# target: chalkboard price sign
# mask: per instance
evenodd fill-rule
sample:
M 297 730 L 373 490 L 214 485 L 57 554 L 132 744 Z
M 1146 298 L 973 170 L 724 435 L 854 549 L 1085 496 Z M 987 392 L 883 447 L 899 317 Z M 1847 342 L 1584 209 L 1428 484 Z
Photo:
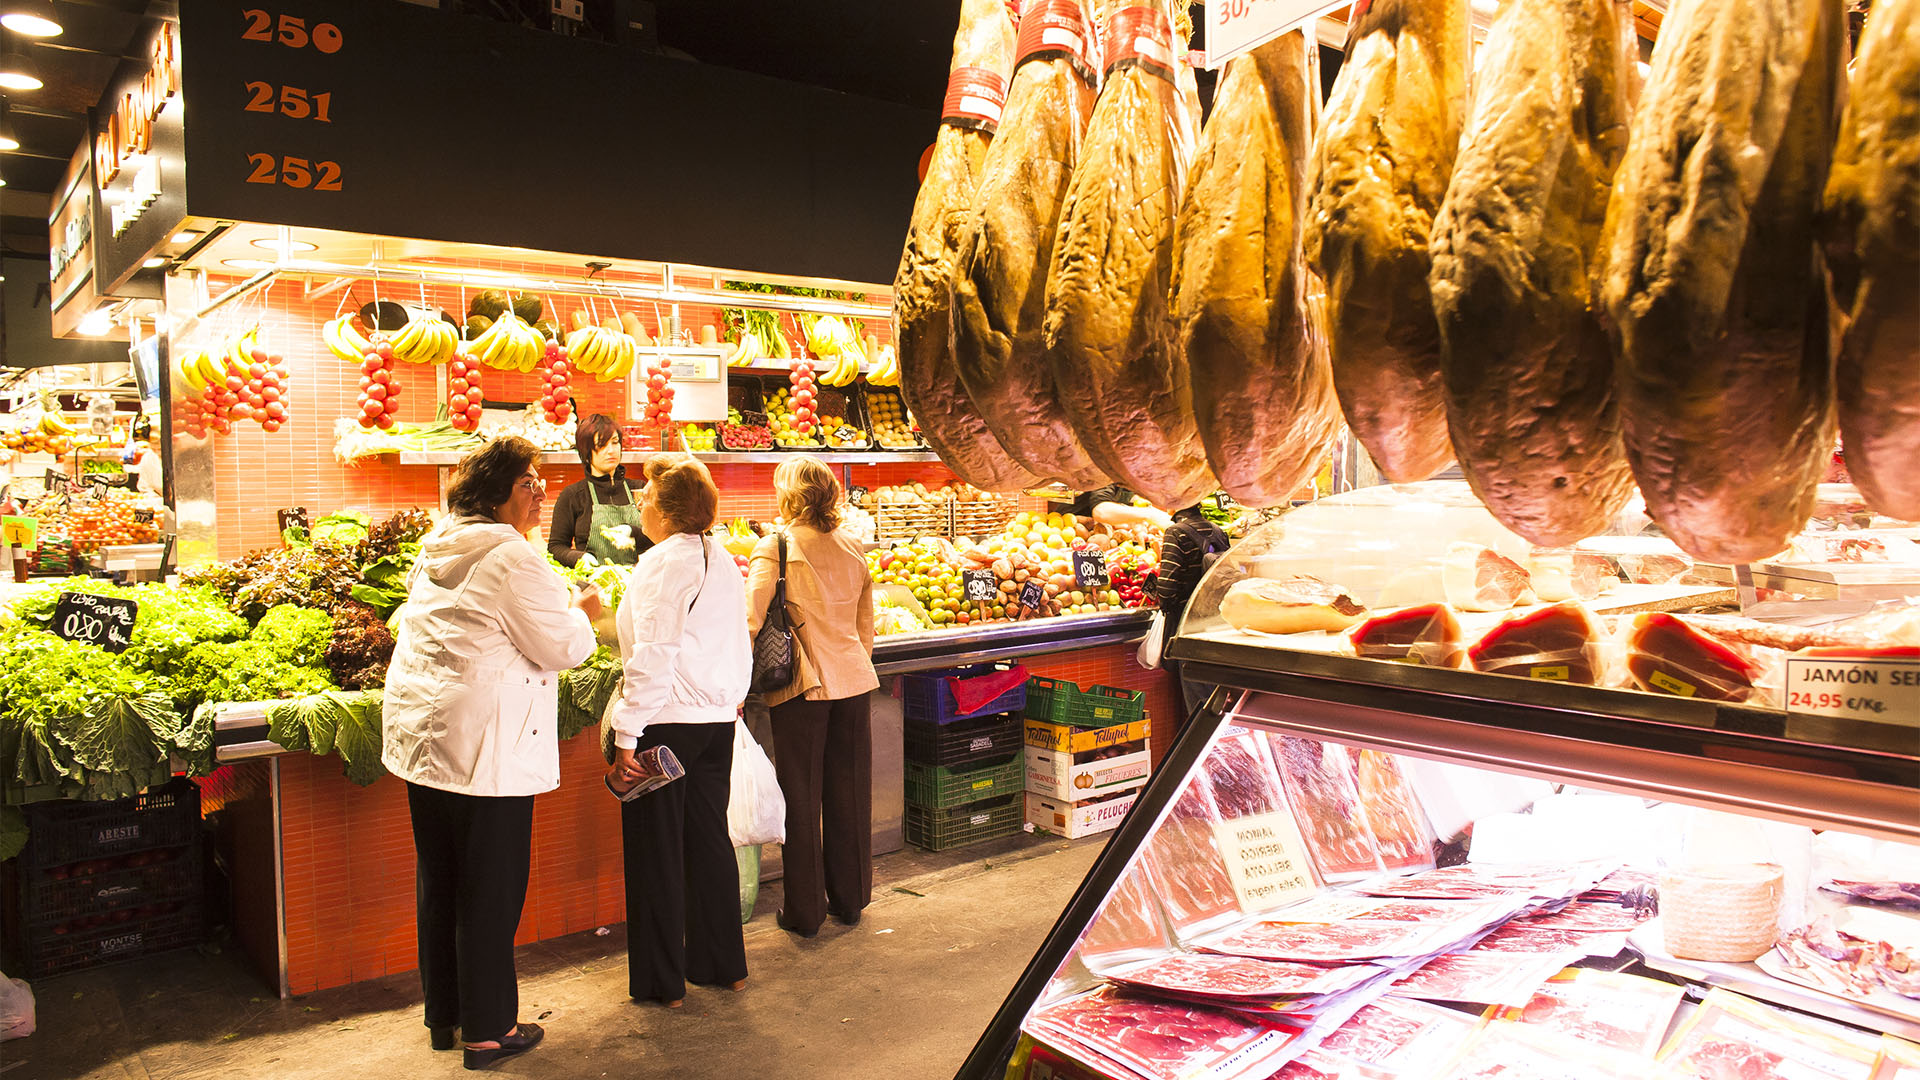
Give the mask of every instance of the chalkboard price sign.
M 138 603 L 129 599 L 63 591 L 55 608 L 51 629 L 57 636 L 66 640 L 99 646 L 113 653 L 123 653 L 129 646 L 138 611 Z
M 156 513 L 151 509 L 134 509 L 133 514 L 135 523 L 152 524 L 156 522 Z
M 1073 566 L 1077 586 L 1082 590 L 1093 588 L 1106 588 L 1110 583 L 1107 560 L 1104 552 L 1092 549 L 1074 551 Z
M 280 531 L 283 535 L 287 529 L 295 527 L 307 530 L 310 526 L 307 508 L 303 507 L 291 507 L 277 510 Z
M 982 602 L 991 601 L 998 593 L 996 576 L 991 569 L 977 569 L 964 571 L 965 590 L 967 599 L 974 602 Z
M 1044 606 L 1046 598 L 1044 585 L 1038 580 L 1029 580 L 1023 588 L 1020 597 L 1020 606 L 1029 611 L 1037 611 Z

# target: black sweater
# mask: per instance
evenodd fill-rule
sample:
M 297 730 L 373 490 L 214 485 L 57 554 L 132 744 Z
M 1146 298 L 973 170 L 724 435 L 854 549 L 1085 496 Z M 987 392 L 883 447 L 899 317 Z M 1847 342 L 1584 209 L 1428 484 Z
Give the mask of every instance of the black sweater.
M 595 487 L 601 502 L 616 505 L 629 505 L 625 468 L 621 465 L 611 477 L 596 477 L 574 483 L 562 490 L 552 507 L 548 549 L 555 559 L 569 567 L 575 566 L 586 552 L 590 537 L 593 499 L 589 492 L 589 482 Z M 651 546 L 651 542 L 636 529 L 637 550 L 642 553 Z

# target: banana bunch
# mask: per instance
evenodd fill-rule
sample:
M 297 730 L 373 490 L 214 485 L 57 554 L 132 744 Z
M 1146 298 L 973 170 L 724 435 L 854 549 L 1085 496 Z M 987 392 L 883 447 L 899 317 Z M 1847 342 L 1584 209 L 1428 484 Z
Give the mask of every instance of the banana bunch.
M 187 387 L 196 395 L 203 393 L 208 385 L 209 378 L 205 364 L 210 362 L 207 352 L 203 349 L 190 353 L 178 353 L 173 356 L 171 362 L 176 383 Z M 220 377 L 224 380 L 224 370 Z
M 340 360 L 357 366 L 362 363 L 365 353 L 373 347 L 371 341 L 359 332 L 353 323 L 354 316 L 348 313 L 326 323 L 322 327 L 323 339 L 331 352 Z
M 849 326 L 836 317 L 826 316 L 814 320 L 805 328 L 808 349 L 823 359 L 834 359 L 849 347 L 858 348 L 858 338 Z
M 596 381 L 603 382 L 629 375 L 636 363 L 639 347 L 634 336 L 600 326 L 588 325 L 570 332 L 566 342 L 569 361 L 574 370 L 594 375 Z
M 546 339 L 542 333 L 511 312 L 503 312 L 486 331 L 470 344 L 465 355 L 484 365 L 502 370 L 530 372 L 545 355 Z
M 78 429 L 68 424 L 58 414 L 55 408 L 50 408 L 43 411 L 38 426 L 39 433 L 58 438 L 70 437 L 78 433 Z
M 236 374 L 243 374 L 249 371 L 252 366 L 263 359 L 266 350 L 257 327 L 235 336 L 228 344 L 224 361 L 228 370 Z M 261 357 L 256 357 L 255 353 L 260 353 Z
M 404 362 L 420 364 L 445 364 L 453 358 L 460 344 L 460 334 L 453 325 L 438 317 L 418 317 L 409 321 L 393 340 L 392 349 L 395 358 Z
M 868 373 L 867 380 L 870 385 L 883 386 L 898 386 L 900 381 L 900 371 L 897 354 L 893 346 L 885 345 L 879 348 L 872 370 Z
M 727 367 L 746 367 L 768 356 L 766 347 L 757 333 L 752 330 L 743 330 L 733 351 L 728 355 L 726 362 Z

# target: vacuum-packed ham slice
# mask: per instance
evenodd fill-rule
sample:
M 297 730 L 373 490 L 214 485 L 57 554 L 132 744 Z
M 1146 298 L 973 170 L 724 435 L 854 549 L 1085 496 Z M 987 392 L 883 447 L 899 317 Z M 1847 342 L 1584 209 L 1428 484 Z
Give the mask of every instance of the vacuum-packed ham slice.
M 1001 125 L 985 160 L 976 195 L 974 218 L 959 244 L 953 282 L 953 343 L 957 371 L 975 410 L 1007 453 L 1031 473 L 1089 491 L 1108 482 L 1084 451 L 1067 418 L 1045 354 L 1043 327 L 1047 278 L 1063 203 L 1079 154 L 1097 85 L 1096 3 L 1079 0 L 1030 0 L 1021 14 L 1018 57 Z
M 1352 625 L 1365 614 L 1366 609 L 1343 590 L 1313 577 L 1303 575 L 1283 579 L 1255 578 L 1236 582 L 1222 598 L 1220 611 L 1222 618 L 1237 629 L 1277 634 L 1342 630 Z
M 1648 1057 L 1657 1050 L 1681 1002 L 1685 989 L 1670 983 L 1624 974 L 1591 969 L 1569 969 L 1548 980 L 1525 1006 L 1503 1008 L 1494 1015 L 1497 1020 L 1534 1026 L 1585 1042 Z
M 1500 522 L 1537 545 L 1566 545 L 1601 531 L 1630 497 L 1633 481 L 1620 443 L 1611 351 L 1590 284 L 1614 170 L 1625 150 L 1630 118 L 1631 23 L 1626 6 L 1613 0 L 1510 0 L 1502 6 L 1477 60 L 1474 112 L 1431 236 L 1433 302 L 1443 342 L 1441 356 L 1451 443 L 1471 488 Z
M 1409 661 L 1426 665 L 1458 668 L 1466 666 L 1462 627 L 1452 609 L 1444 604 L 1424 604 L 1373 617 L 1357 626 L 1349 635 L 1356 655 L 1365 658 Z
M 1366 819 L 1349 756 L 1353 751 L 1346 746 L 1294 736 L 1268 733 L 1269 746 L 1281 774 L 1285 792 L 1321 877 L 1327 880 L 1349 880 L 1376 872 L 1379 866 L 1377 846 Z
M 1837 296 L 1849 316 L 1837 366 L 1839 421 L 1848 469 L 1867 502 L 1885 515 L 1920 522 L 1920 347 L 1920 71 L 1920 0 L 1877 0 L 1863 33 L 1824 201 L 1827 258 Z
M 973 212 L 975 194 L 1013 63 L 1014 33 L 1002 0 L 963 0 L 956 38 L 947 107 L 914 209 L 894 291 L 893 321 L 901 372 L 900 388 L 925 437 L 943 461 L 967 482 L 990 491 L 1013 491 L 1037 485 L 1040 479 L 1018 465 L 1004 450 L 975 410 L 960 381 L 951 345 L 951 284 L 958 246 Z
M 1044 336 L 1055 384 L 1080 443 L 1101 471 L 1166 510 L 1191 506 L 1216 487 L 1194 419 L 1190 381 L 1169 313 L 1174 225 L 1193 151 L 1199 106 L 1184 35 L 1175 32 L 1164 0 L 1120 0 L 1108 24 L 1106 76 L 1063 207 L 1047 284 Z
M 1219 85 L 1174 234 L 1173 313 L 1190 375 L 1195 415 L 1211 468 L 1225 491 L 1253 508 L 1279 504 L 1312 475 L 1338 428 L 1339 414 L 1323 335 L 1308 306 L 1308 277 L 1300 244 L 1311 128 L 1307 47 L 1302 33 L 1295 30 L 1229 62 Z
M 1389 871 L 1400 872 L 1434 868 L 1433 836 L 1412 785 L 1394 756 L 1378 750 L 1349 748 L 1349 755 L 1353 763 L 1355 781 L 1382 866 Z
M 1460 610 L 1480 612 L 1506 610 L 1518 605 L 1532 602 L 1531 582 L 1527 570 L 1516 562 L 1489 548 L 1458 540 L 1449 546 L 1442 565 L 1442 583 L 1449 603 Z
M 1442 469 L 1451 457 L 1441 380 L 1439 331 L 1430 294 L 1428 238 L 1448 185 L 1467 112 L 1469 78 L 1468 13 L 1466 0 L 1376 0 L 1369 6 L 1356 5 L 1346 57 L 1326 106 L 1315 152 L 1313 190 L 1304 238 L 1307 260 L 1326 283 L 1331 354 L 1336 390 L 1349 426 L 1389 480 L 1422 481 Z
M 1568 601 L 1504 620 L 1469 649 L 1469 658 L 1475 670 L 1540 679 L 1594 685 L 1600 681 L 1601 670 L 1594 646 L 1604 635 L 1604 629 L 1585 607 L 1576 601 Z
M 1695 629 L 1679 618 L 1665 613 L 1645 613 L 1635 616 L 1627 640 L 1626 664 L 1630 675 L 1641 690 L 1713 700 L 1743 701 L 1752 695 L 1757 669 L 1747 657 Z
M 1841 0 L 1677 0 L 1668 10 L 1653 53 L 1652 70 L 1608 210 L 1604 303 L 1618 335 L 1620 404 L 1625 445 L 1649 514 L 1681 549 L 1702 560 L 1728 565 L 1759 560 L 1783 548 L 1809 517 L 1834 444 L 1834 387 L 1826 293 L 1815 249 L 1815 220 L 1836 136 L 1845 43 Z

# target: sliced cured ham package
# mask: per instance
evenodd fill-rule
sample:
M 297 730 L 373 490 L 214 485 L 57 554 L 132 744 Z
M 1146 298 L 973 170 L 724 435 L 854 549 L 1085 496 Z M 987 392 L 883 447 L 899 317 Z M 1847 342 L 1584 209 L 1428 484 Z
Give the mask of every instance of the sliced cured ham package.
M 1108 0 L 1030 0 L 1021 14 L 1018 58 L 1001 124 L 987 153 L 976 191 L 973 217 L 959 242 L 953 277 L 953 345 L 956 370 L 975 411 L 1010 457 L 1032 474 L 1087 491 L 1109 482 L 1083 449 L 1068 420 L 1046 354 L 1043 330 L 1048 273 L 1062 209 L 1081 150 L 1098 83 L 1095 28 Z
M 1510 0 L 1502 6 L 1478 59 L 1474 113 L 1430 239 L 1432 292 L 1442 340 L 1441 359 L 1452 448 L 1474 492 L 1501 523 L 1536 544 L 1559 546 L 1602 532 L 1631 495 L 1632 479 L 1620 441 L 1612 356 L 1591 284 L 1613 174 L 1626 147 L 1631 108 L 1628 5 L 1611 0 Z
M 1750 656 L 1694 628 L 1673 614 L 1645 613 L 1634 618 L 1626 640 L 1626 667 L 1633 681 L 1642 690 L 1673 695 L 1724 701 L 1745 701 L 1752 697 L 1761 668 Z
M 959 245 L 974 211 L 976 191 L 1000 112 L 1014 58 L 1014 30 L 1002 0 L 963 0 L 955 46 L 949 99 L 924 180 L 916 198 L 902 259 L 894 284 L 893 320 L 901 373 L 901 390 L 927 441 L 954 472 L 973 485 L 989 491 L 1012 491 L 1034 486 L 1041 480 L 1020 466 L 1004 450 L 973 407 L 960 380 L 951 346 L 951 284 Z
M 1191 506 L 1216 487 L 1194 419 L 1189 373 L 1168 312 L 1175 218 L 1181 203 L 1199 124 L 1199 104 L 1194 76 L 1185 63 L 1186 41 L 1175 29 L 1164 0 L 1120 0 L 1108 22 L 1106 75 L 1062 210 L 1047 285 L 1044 339 L 1055 384 L 1081 445 L 1104 473 L 1168 511 Z
M 1368 619 L 1352 630 L 1350 640 L 1357 656 L 1372 659 L 1401 660 L 1431 666 L 1462 668 L 1466 666 L 1465 644 L 1461 624 L 1453 609 L 1444 604 L 1422 604 Z
M 1604 685 L 1607 674 L 1604 627 L 1585 606 L 1576 601 L 1568 601 L 1506 619 L 1469 648 L 1468 655 L 1474 670 L 1485 672 L 1588 685 Z
M 1347 629 L 1366 614 L 1366 608 L 1340 588 L 1314 578 L 1302 575 L 1283 579 L 1253 578 L 1237 582 L 1227 590 L 1219 605 L 1222 618 L 1237 629 L 1262 633 L 1283 634 Z
M 1467 112 L 1469 78 L 1468 11 L 1466 0 L 1374 0 L 1351 23 L 1347 56 L 1325 109 L 1314 157 L 1312 193 L 1304 237 L 1306 259 L 1326 283 L 1332 365 L 1338 398 L 1349 426 L 1389 480 L 1420 481 L 1441 470 L 1451 458 L 1441 377 L 1440 337 L 1429 286 L 1429 234 L 1448 187 Z
M 1305 37 L 1296 30 L 1229 62 L 1213 102 L 1174 233 L 1173 316 L 1190 375 L 1196 421 L 1211 469 L 1230 496 L 1253 508 L 1280 504 L 1313 474 L 1338 429 L 1339 413 L 1323 334 L 1308 304 L 1308 277 L 1300 242 L 1305 207 L 1313 93 Z
M 1893 518 L 1920 522 L 1920 336 L 1920 0 L 1878 0 L 1864 30 L 1824 200 L 1825 249 L 1836 295 L 1848 317 L 1837 368 L 1838 414 L 1848 471 L 1870 506 Z
M 1834 444 L 1834 379 L 1828 324 L 1829 301 L 1815 248 L 1815 220 L 1836 136 L 1845 46 L 1841 0 L 1678 0 L 1669 8 L 1653 53 L 1652 69 L 1609 205 L 1603 300 L 1618 340 L 1620 406 L 1625 446 L 1650 516 L 1683 551 L 1704 561 L 1731 564 L 1760 560 L 1782 549 L 1807 521 Z

